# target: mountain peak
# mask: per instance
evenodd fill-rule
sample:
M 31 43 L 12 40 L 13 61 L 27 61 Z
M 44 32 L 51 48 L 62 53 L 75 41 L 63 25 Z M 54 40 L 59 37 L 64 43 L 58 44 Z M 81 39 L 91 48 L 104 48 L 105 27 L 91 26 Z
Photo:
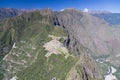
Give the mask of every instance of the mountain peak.
M 45 8 L 47 9 L 40 10 L 40 14 L 45 15 L 51 15 L 53 11 L 49 8 Z

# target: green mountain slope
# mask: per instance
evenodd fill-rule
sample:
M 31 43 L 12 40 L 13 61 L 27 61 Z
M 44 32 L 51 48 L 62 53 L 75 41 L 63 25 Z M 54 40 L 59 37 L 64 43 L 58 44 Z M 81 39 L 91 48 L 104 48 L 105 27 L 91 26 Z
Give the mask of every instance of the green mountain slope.
M 57 13 L 52 12 L 49 8 L 44 10 L 29 12 L 25 12 L 22 14 L 13 18 L 5 19 L 0 22 L 0 43 L 0 48 L 1 50 L 0 55 L 4 55 L 1 57 L 0 70 L 0 79 L 3 80 L 8 80 L 12 79 L 19 80 L 50 80 L 54 79 L 61 80 L 74 80 L 72 79 L 81 80 L 102 80 L 102 78 L 98 70 L 97 72 L 97 67 L 95 61 L 93 61 L 89 54 L 86 53 L 88 52 L 84 52 L 88 49 L 78 42 L 77 43 L 76 49 L 72 49 L 70 46 L 74 45 L 68 41 L 72 41 L 70 37 L 71 35 L 63 28 L 58 25 L 55 25 L 55 20 L 57 19 L 56 15 Z M 75 51 L 78 47 L 79 51 Z M 74 38 L 73 41 L 74 43 Z M 69 46 L 66 45 L 68 44 Z

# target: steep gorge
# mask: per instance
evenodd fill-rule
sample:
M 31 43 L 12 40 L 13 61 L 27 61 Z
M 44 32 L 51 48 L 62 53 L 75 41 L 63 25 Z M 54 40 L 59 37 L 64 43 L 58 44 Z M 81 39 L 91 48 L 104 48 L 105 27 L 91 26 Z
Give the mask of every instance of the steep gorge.
M 1 71 L 3 71 L 3 80 L 8 80 L 13 78 L 17 76 L 18 80 L 31 80 L 29 79 L 36 80 L 52 80 L 56 79 L 61 80 L 103 80 L 103 78 L 96 63 L 92 58 L 91 55 L 105 54 L 109 54 L 114 48 L 109 41 L 114 37 L 117 38 L 111 33 L 113 33 L 111 27 L 104 21 L 75 9 L 65 9 L 64 11 L 60 12 L 53 12 L 53 11 L 49 9 L 45 9 L 45 10 L 26 12 L 22 14 L 12 18 L 5 19 L 0 22 L 0 30 L 2 34 L 0 34 L 0 39 L 2 43 L 1 42 L 0 49 L 7 48 L 8 46 L 9 50 L 2 51 L 5 55 L 8 54 L 8 56 L 1 59 Z M 43 45 L 53 40 L 47 36 L 52 35 L 53 35 L 57 37 L 67 37 L 67 39 L 58 39 L 60 46 L 65 47 L 70 51 L 66 54 L 72 55 L 74 56 L 69 56 L 66 60 L 65 55 L 65 54 L 62 49 L 58 45 L 58 51 L 56 51 L 62 54 L 53 54 L 49 57 L 45 57 L 48 51 L 43 47 Z M 2 45 L 4 44 L 5 46 Z M 14 44 L 14 49 L 13 47 Z

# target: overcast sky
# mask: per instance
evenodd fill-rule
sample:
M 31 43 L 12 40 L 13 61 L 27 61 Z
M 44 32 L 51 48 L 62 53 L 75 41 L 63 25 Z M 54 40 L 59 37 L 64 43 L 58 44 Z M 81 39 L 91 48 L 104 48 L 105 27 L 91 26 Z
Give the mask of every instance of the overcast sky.
M 120 13 L 120 0 L 0 0 L 0 7 L 3 8 L 11 8 L 26 9 L 30 9 L 39 8 L 41 9 L 46 8 L 50 8 L 54 10 L 60 10 L 66 8 L 76 8 L 82 10 L 85 8 L 89 9 L 90 10 L 103 10 Z

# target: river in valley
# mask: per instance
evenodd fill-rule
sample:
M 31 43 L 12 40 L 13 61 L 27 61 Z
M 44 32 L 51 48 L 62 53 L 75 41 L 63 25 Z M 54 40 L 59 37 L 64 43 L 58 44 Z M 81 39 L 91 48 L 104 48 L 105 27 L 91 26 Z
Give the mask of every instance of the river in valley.
M 108 67 L 108 71 L 107 74 L 104 75 L 104 79 L 107 80 L 118 80 L 114 74 L 116 71 L 116 69 L 112 66 L 110 66 L 105 63 L 107 61 L 103 58 L 99 58 L 101 59 L 97 59 L 96 61 L 102 64 L 103 64 Z

